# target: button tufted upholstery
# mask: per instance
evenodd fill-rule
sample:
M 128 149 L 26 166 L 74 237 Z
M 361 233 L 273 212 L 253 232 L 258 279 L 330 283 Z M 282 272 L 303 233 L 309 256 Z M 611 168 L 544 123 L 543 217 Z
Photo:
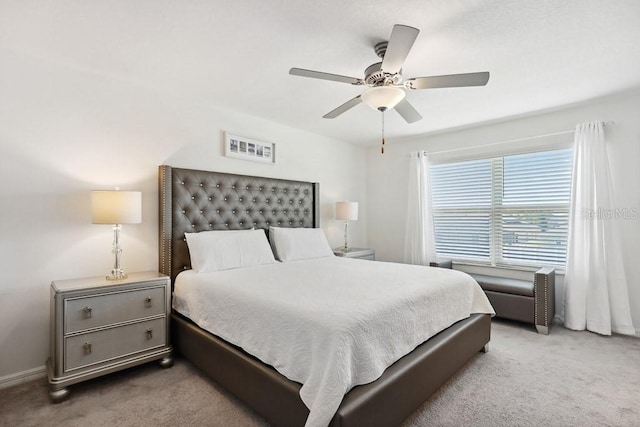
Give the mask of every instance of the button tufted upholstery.
M 176 168 L 164 165 L 159 167 L 160 193 L 160 272 L 170 275 L 173 280 L 180 271 L 190 268 L 189 254 L 184 236 L 184 232 L 197 232 L 211 230 L 266 229 L 270 226 L 287 227 L 319 227 L 319 183 L 314 183 Z

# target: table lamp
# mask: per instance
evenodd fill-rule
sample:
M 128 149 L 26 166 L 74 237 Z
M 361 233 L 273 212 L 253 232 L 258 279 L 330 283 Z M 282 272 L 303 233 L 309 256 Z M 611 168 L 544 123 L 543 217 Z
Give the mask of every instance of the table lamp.
M 127 276 L 120 264 L 122 252 L 120 244 L 120 232 L 122 228 L 122 224 L 136 224 L 141 223 L 142 211 L 141 192 L 136 191 L 121 191 L 117 190 L 97 191 L 91 191 L 92 213 L 92 224 L 109 224 L 113 225 L 114 236 L 112 252 L 115 258 L 114 266 L 110 274 L 106 276 L 106 280 L 116 280 L 125 279 Z
M 336 202 L 336 219 L 345 221 L 345 227 L 344 236 L 345 242 L 344 247 L 344 251 L 347 252 L 349 251 L 348 240 L 348 220 L 358 220 L 358 203 L 356 202 L 343 201 L 341 202 Z

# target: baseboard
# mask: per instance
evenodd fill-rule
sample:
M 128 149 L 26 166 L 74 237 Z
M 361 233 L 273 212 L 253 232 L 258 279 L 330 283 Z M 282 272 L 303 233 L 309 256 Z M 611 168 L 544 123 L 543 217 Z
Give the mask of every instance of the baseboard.
M 39 367 L 8 375 L 0 378 L 0 389 L 2 389 L 17 385 L 23 383 L 43 378 L 46 376 L 46 370 L 45 366 Z

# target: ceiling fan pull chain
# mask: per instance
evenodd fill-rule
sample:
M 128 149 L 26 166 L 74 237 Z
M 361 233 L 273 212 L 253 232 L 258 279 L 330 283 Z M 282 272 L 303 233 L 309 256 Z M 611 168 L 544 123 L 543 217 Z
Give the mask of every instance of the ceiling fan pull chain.
M 384 146 L 385 142 L 384 131 L 384 111 L 381 112 L 382 118 L 382 139 L 381 154 L 384 154 Z

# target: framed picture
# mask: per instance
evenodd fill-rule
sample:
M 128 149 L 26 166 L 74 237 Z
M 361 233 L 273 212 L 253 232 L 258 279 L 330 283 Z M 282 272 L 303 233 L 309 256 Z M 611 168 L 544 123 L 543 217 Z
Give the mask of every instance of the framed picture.
M 235 135 L 225 132 L 225 156 L 241 159 L 273 164 L 275 163 L 275 144 L 273 143 L 259 141 L 244 137 Z

